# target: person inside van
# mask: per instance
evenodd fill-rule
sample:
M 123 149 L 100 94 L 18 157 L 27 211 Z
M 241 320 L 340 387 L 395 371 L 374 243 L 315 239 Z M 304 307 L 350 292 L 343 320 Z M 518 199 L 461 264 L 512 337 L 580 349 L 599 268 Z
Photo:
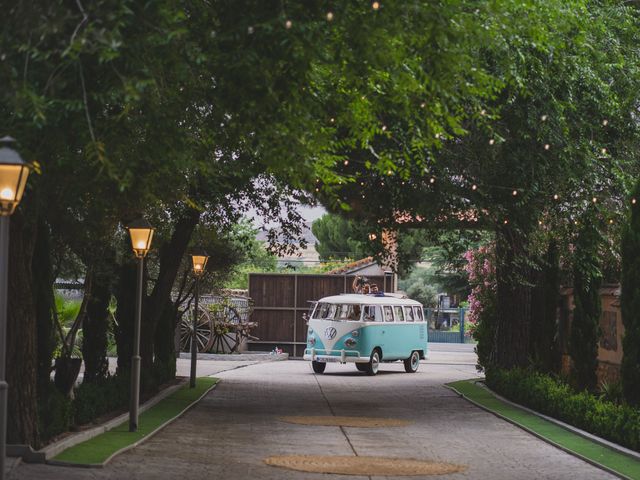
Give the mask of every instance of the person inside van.
M 349 321 L 350 320 L 359 320 L 361 311 L 360 309 L 360 305 L 353 305 L 353 307 L 350 312 L 348 316 Z

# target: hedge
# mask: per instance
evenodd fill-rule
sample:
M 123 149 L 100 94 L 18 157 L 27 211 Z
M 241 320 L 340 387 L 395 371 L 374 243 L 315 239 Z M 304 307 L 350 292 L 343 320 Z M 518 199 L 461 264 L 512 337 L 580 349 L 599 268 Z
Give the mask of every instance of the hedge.
M 619 405 L 599 398 L 587 392 L 575 392 L 571 387 L 560 380 L 545 374 L 523 369 L 504 370 L 492 369 L 486 372 L 486 383 L 490 388 L 512 401 L 523 405 L 615 443 L 640 452 L 640 410 L 627 405 Z

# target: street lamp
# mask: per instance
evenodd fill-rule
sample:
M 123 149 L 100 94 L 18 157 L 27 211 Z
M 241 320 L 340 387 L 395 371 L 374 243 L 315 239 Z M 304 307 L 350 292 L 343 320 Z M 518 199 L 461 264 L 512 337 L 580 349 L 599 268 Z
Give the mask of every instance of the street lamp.
M 129 428 L 129 432 L 136 432 L 138 427 L 138 416 L 140 385 L 140 365 L 141 361 L 140 352 L 140 340 L 142 301 L 144 259 L 150 248 L 154 232 L 154 228 L 145 219 L 140 219 L 134 221 L 127 226 L 129 233 L 134 254 L 138 260 L 138 272 L 136 311 L 136 316 L 134 320 L 134 335 L 133 352 L 131 368 L 131 386 L 130 405 Z
M 0 139 L 0 190 L 0 480 L 4 480 L 5 474 L 6 440 L 7 420 L 8 386 L 6 379 L 6 336 L 7 314 L 8 258 L 10 215 L 14 212 L 20 201 L 24 192 L 29 171 L 29 167 L 16 151 L 9 146 L 16 142 L 13 138 L 6 136 Z
M 194 299 L 193 331 L 191 337 L 191 358 L 190 381 L 190 388 L 195 388 L 196 382 L 197 341 L 198 308 L 199 292 L 199 280 L 204 274 L 209 257 L 204 250 L 197 250 L 191 254 L 193 273 L 195 278 Z

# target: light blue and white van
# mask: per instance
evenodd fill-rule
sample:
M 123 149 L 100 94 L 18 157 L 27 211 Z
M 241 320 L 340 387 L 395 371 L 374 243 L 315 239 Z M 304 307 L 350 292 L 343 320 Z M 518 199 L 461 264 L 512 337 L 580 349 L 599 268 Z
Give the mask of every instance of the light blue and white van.
M 303 359 L 312 361 L 313 370 L 317 373 L 323 373 L 328 362 L 354 363 L 358 370 L 371 375 L 377 375 L 380 362 L 403 360 L 406 372 L 413 373 L 418 370 L 420 360 L 427 356 L 427 323 L 424 318 L 422 306 L 419 302 L 389 293 L 382 295 L 348 294 L 326 297 L 318 301 L 314 307 L 308 322 L 307 344 Z

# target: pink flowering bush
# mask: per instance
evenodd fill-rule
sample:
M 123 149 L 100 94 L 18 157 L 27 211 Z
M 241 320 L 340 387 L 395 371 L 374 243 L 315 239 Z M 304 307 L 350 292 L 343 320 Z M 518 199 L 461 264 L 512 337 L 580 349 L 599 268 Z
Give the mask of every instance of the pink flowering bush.
M 463 256 L 467 262 L 465 269 L 468 275 L 468 280 L 472 287 L 472 291 L 468 298 L 469 308 L 466 315 L 467 325 L 467 330 L 478 342 L 477 351 L 480 365 L 486 366 L 488 362 L 491 351 L 496 311 L 496 297 L 495 248 L 493 244 L 487 244 L 476 249 L 467 251 Z

